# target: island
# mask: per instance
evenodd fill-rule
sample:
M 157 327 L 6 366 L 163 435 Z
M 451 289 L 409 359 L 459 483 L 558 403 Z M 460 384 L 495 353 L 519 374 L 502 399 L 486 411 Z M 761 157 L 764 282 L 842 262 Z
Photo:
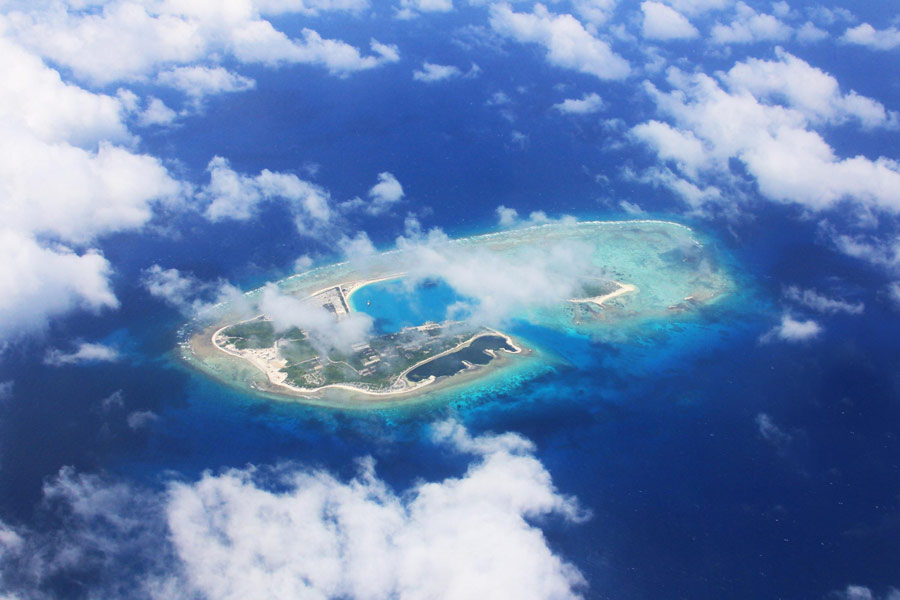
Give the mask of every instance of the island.
M 457 385 L 475 385 L 489 374 L 529 361 L 552 360 L 527 334 L 535 328 L 579 335 L 606 336 L 650 320 L 682 318 L 721 299 L 731 285 L 726 268 L 690 228 L 668 221 L 636 220 L 556 223 L 456 239 L 402 240 L 395 250 L 300 273 L 244 294 L 240 301 L 221 304 L 182 328 L 181 355 L 189 364 L 229 384 L 264 396 L 335 405 L 373 406 L 419 397 L 426 391 L 451 390 Z

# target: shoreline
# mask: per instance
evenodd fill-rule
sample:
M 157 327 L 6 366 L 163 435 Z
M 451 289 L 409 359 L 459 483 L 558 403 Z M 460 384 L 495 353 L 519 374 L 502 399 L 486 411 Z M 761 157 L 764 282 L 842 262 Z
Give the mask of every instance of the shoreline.
M 626 219 L 622 220 L 598 220 L 578 221 L 571 223 L 565 223 L 557 222 L 532 225 L 526 227 L 505 229 L 491 232 L 474 234 L 459 238 L 452 238 L 448 240 L 447 244 L 463 244 L 482 239 L 488 240 L 507 235 L 523 233 L 551 228 L 576 228 L 588 226 L 619 226 L 635 224 L 668 225 L 676 227 L 694 234 L 696 232 L 691 227 L 678 222 L 661 219 Z M 316 267 L 302 273 L 295 273 L 273 282 L 278 285 L 306 276 L 319 273 L 324 270 L 349 266 L 350 262 L 345 260 Z M 394 248 L 384 251 L 376 251 L 379 257 L 397 254 L 409 251 L 405 249 Z M 241 294 L 246 297 L 250 297 L 262 291 L 266 286 L 262 285 L 251 289 Z M 223 302 L 211 306 L 205 310 L 210 311 L 227 304 Z M 392 279 L 386 276 L 369 282 Z M 699 246 L 703 244 L 692 237 L 692 241 Z
M 611 326 L 669 317 L 685 297 L 696 297 L 700 304 L 715 301 L 734 286 L 726 271 L 716 271 L 699 280 L 687 278 L 691 271 L 669 270 L 667 263 L 656 258 L 666 251 L 686 245 L 703 247 L 693 229 L 679 223 L 655 218 L 543 224 L 473 235 L 444 242 L 446 246 L 481 248 L 488 252 L 514 254 L 535 244 L 582 240 L 591 245 L 595 264 L 611 268 L 610 280 L 619 287 L 599 296 L 562 299 L 562 304 L 593 304 L 606 310 L 595 321 L 575 323 L 601 335 Z M 214 310 L 185 324 L 184 358 L 211 376 L 246 391 L 277 399 L 304 401 L 320 405 L 358 407 L 393 404 L 395 400 L 424 397 L 464 382 L 474 383 L 490 372 L 512 366 L 505 354 L 531 356 L 534 352 L 504 332 L 486 328 L 444 351 L 416 362 L 390 379 L 390 385 L 373 389 L 363 382 L 337 382 L 307 388 L 286 383 L 285 362 L 276 343 L 270 348 L 248 349 L 258 357 L 225 348 L 217 339 L 229 327 L 265 316 L 258 314 L 249 318 L 237 310 L 238 304 L 221 303 Z M 418 254 L 408 249 L 394 249 L 374 256 L 360 267 L 345 261 L 297 273 L 274 282 L 281 290 L 304 300 L 335 289 L 331 294 L 339 295 L 348 315 L 365 309 L 352 307 L 352 296 L 366 285 L 403 278 Z M 485 335 L 500 335 L 513 351 L 503 348 L 484 351 L 492 357 L 485 365 L 474 365 L 460 358 L 465 366 L 453 373 L 412 382 L 406 378 L 411 371 L 447 355 L 459 351 Z M 255 306 L 264 285 L 244 293 L 251 306 Z M 558 317 L 540 316 L 535 326 L 556 327 Z M 639 295 L 637 300 L 609 305 L 612 300 L 631 294 Z
M 602 307 L 606 301 L 622 296 L 629 293 L 635 293 L 639 292 L 639 288 L 632 284 L 624 284 L 618 281 L 614 281 L 619 287 L 618 289 L 604 295 L 577 299 L 570 299 L 567 301 L 574 303 L 592 303 Z
M 456 352 L 469 346 L 476 340 L 482 337 L 494 335 L 502 337 L 514 351 L 500 350 L 508 354 L 521 354 L 525 352 L 525 348 L 516 343 L 508 334 L 489 328 L 485 331 L 476 334 L 457 345 L 440 353 L 422 360 L 408 367 L 398 374 L 391 387 L 402 381 L 406 387 L 399 389 L 370 390 L 353 383 L 337 383 L 311 388 L 303 388 L 279 381 L 273 380 L 273 369 L 265 368 L 247 356 L 234 352 L 220 345 L 216 339 L 220 333 L 235 324 L 228 324 L 221 327 L 214 332 L 210 339 L 214 347 L 225 354 L 242 360 L 259 370 L 267 378 L 268 384 L 289 390 L 294 395 L 306 396 L 319 395 L 327 390 L 337 389 L 369 396 L 382 396 L 386 397 L 403 395 L 418 391 L 431 384 L 441 380 L 441 378 L 432 376 L 419 382 L 411 382 L 406 377 L 408 373 L 417 368 L 439 358 Z M 499 353 L 491 352 L 492 360 L 497 357 Z M 478 365 L 478 368 L 490 366 L 490 362 L 485 365 Z M 260 315 L 240 323 L 257 319 Z M 473 364 L 468 368 L 477 368 Z M 280 369 L 274 372 L 280 374 Z M 445 377 L 452 377 L 456 374 Z

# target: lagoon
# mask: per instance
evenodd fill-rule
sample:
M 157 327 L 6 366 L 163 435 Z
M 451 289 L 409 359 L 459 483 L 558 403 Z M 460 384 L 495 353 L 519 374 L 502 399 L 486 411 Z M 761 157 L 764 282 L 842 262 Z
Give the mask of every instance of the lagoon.
M 399 279 L 370 283 L 358 289 L 348 299 L 352 310 L 370 315 L 374 320 L 375 334 L 382 335 L 396 333 L 406 327 L 418 326 L 430 321 L 440 323 L 447 319 L 448 311 L 456 302 L 466 302 L 466 298 L 458 294 L 443 280 L 430 280 L 415 282 Z

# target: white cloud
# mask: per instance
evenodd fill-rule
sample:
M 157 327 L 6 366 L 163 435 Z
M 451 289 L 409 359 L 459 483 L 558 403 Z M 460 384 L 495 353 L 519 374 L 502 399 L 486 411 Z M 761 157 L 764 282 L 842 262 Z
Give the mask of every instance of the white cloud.
M 849 585 L 842 595 L 846 600 L 874 600 L 874 595 L 870 589 L 863 586 Z
M 764 195 L 777 200 L 798 202 L 812 209 L 829 208 L 842 199 L 850 198 L 895 212 L 900 208 L 900 178 L 900 163 L 883 157 L 873 161 L 862 156 L 840 159 L 818 134 L 794 128 L 777 131 L 772 136 L 760 140 L 755 147 L 747 149 L 743 157 L 750 172 L 756 176 L 760 190 Z
M 554 551 L 541 529 L 553 518 L 575 525 L 589 517 L 575 500 L 557 491 L 550 474 L 535 456 L 533 443 L 513 433 L 472 436 L 459 424 L 448 422 L 435 425 L 432 439 L 453 452 L 471 456 L 467 470 L 459 476 L 434 481 L 420 480 L 407 489 L 395 489 L 377 476 L 372 458 L 360 459 L 358 475 L 346 481 L 330 473 L 292 464 L 208 472 L 197 481 L 171 481 L 163 494 L 63 468 L 44 488 L 44 510 L 53 505 L 63 517 L 61 527 L 42 532 L 0 524 L 0 587 L 8 597 L 39 597 L 61 578 L 83 581 L 82 591 L 91 598 L 211 598 L 253 600 L 265 598 L 384 598 L 469 600 L 473 598 L 515 598 L 519 600 L 563 600 L 579 598 L 587 583 L 578 569 Z
M 210 174 L 210 182 L 203 187 L 199 195 L 201 199 L 208 203 L 204 212 L 207 218 L 212 221 L 218 221 L 227 219 L 242 220 L 248 220 L 255 216 L 258 205 L 263 199 L 262 192 L 256 178 L 240 174 L 231 169 L 227 159 L 217 156 L 209 162 L 207 169 Z
M 312 257 L 308 255 L 302 255 L 295 260 L 293 266 L 293 271 L 296 273 L 300 273 L 308 271 L 313 265 L 314 261 Z
M 0 522 L 0 592 L 4 598 L 51 598 L 56 596 L 51 582 L 56 578 L 81 579 L 85 573 L 92 573 L 91 583 L 81 589 L 92 598 L 109 598 L 154 597 L 144 584 L 157 576 L 158 570 L 176 569 L 166 536 L 166 526 L 159 496 L 148 490 L 138 491 L 123 483 L 111 482 L 94 475 L 78 474 L 72 467 L 63 467 L 56 478 L 47 480 L 43 487 L 44 502 L 39 511 L 57 507 L 64 509 L 49 519 L 56 527 L 37 531 L 24 528 L 12 528 Z M 135 576 L 133 570 L 138 563 L 145 571 L 143 576 Z M 184 596 L 176 593 L 167 597 Z
M 888 284 L 887 291 L 888 297 L 894 305 L 895 307 L 900 308 L 900 281 L 895 281 Z
M 578 221 L 575 217 L 568 215 L 562 215 L 557 218 L 550 217 L 543 211 L 532 211 L 526 219 L 521 219 L 516 209 L 500 205 L 495 210 L 498 219 L 498 223 L 501 227 L 506 229 L 513 228 L 522 228 L 555 223 L 568 224 L 573 224 Z
M 369 0 L 254 0 L 253 4 L 262 14 L 271 15 L 278 15 L 286 13 L 298 13 L 311 16 L 316 16 L 323 12 L 340 12 L 359 13 L 370 7 Z
M 749 92 L 758 99 L 768 101 L 785 100 L 787 105 L 800 111 L 812 122 L 828 122 L 838 124 L 850 119 L 858 120 L 864 127 L 897 127 L 898 117 L 896 113 L 888 112 L 882 104 L 874 100 L 860 95 L 853 91 L 843 95 L 837 80 L 832 76 L 779 48 L 775 49 L 777 60 L 773 61 L 751 58 L 732 67 L 722 79 L 733 92 Z
M 0 37 L 0 74 L 6 83 L 0 91 L 0 220 L 3 230 L 0 239 L 5 256 L 0 275 L 6 285 L 2 310 L 6 334 L 23 334 L 45 327 L 49 319 L 77 308 L 97 310 L 118 305 L 106 278 L 112 272 L 109 264 L 98 252 L 85 249 L 97 238 L 112 232 L 139 229 L 149 222 L 157 205 L 175 206 L 184 198 L 187 186 L 173 179 L 158 159 L 128 149 L 136 143 L 124 120 L 138 105 L 135 94 L 121 90 L 117 96 L 92 93 L 63 81 L 59 74 L 17 44 Z
M 751 59 L 719 77 L 731 90 L 726 92 L 712 77 L 699 73 L 689 75 L 671 67 L 667 79 L 674 90 L 665 94 L 648 82 L 644 85 L 656 102 L 661 114 L 670 117 L 672 124 L 649 122 L 632 129 L 633 135 L 648 144 L 664 160 L 672 160 L 690 183 L 702 189 L 710 176 L 720 177 L 731 184 L 744 176 L 733 171 L 729 162 L 736 159 L 755 183 L 762 195 L 774 201 L 798 203 L 811 210 L 826 210 L 845 200 L 852 200 L 868 208 L 900 212 L 900 163 L 884 157 L 873 160 L 860 156 L 841 159 L 812 126 L 819 122 L 837 123 L 853 118 L 868 126 L 893 126 L 895 117 L 882 113 L 882 105 L 852 93 L 842 94 L 834 79 L 787 53 L 779 52 L 780 61 L 773 63 Z M 786 80 L 792 77 L 806 82 L 820 95 L 810 95 L 805 88 Z M 656 171 L 657 179 L 672 179 L 667 171 Z M 770 99 L 787 100 L 788 107 L 772 103 Z M 701 201 L 719 200 L 711 195 Z
M 877 50 L 891 50 L 900 46 L 900 29 L 893 27 L 882 30 L 877 30 L 868 23 L 864 23 L 846 31 L 840 39 L 847 43 L 861 45 Z
M 429 13 L 448 12 L 453 10 L 453 5 L 452 0 L 401 0 L 400 5 L 396 10 L 395 14 L 398 19 L 411 19 L 416 17 L 423 13 Z
M 730 24 L 725 25 L 718 23 L 712 28 L 711 33 L 713 41 L 720 44 L 741 43 L 752 43 L 762 41 L 782 41 L 791 37 L 792 29 L 773 15 L 757 13 L 753 8 L 743 2 L 738 2 L 736 6 L 736 17 Z
M 776 16 L 783 19 L 788 18 L 793 16 L 791 8 L 789 4 L 784 0 L 779 0 L 771 2 L 773 13 Z
M 376 248 L 366 233 L 360 230 L 355 236 L 351 237 L 343 235 L 337 244 L 346 258 L 349 262 L 360 263 L 365 261 L 376 253 Z
M 894 269 L 900 266 L 900 238 L 886 239 L 880 239 L 876 237 L 845 234 L 844 235 L 833 230 L 828 232 L 836 248 L 849 256 L 865 260 L 872 263 Z
M 520 149 L 526 148 L 530 139 L 528 135 L 522 132 L 517 130 L 510 131 L 510 139 L 514 146 Z
M 807 320 L 801 321 L 795 319 L 786 313 L 779 324 L 759 338 L 761 343 L 769 343 L 778 340 L 789 342 L 802 342 L 811 340 L 817 337 L 823 332 L 823 328 L 820 324 L 813 320 Z
M 599 26 L 607 22 L 612 15 L 619 0 L 574 0 L 572 3 L 574 9 L 581 19 L 594 26 Z
M 140 228 L 152 218 L 154 204 L 176 200 L 182 196 L 185 186 L 171 178 L 165 167 L 153 156 L 134 154 L 124 148 L 101 141 L 96 151 L 89 151 L 64 143 L 46 143 L 20 131 L 0 140 L 0 194 L 5 198 L 0 205 L 0 220 L 5 226 L 51 236 L 74 243 L 84 243 L 100 235 L 111 232 Z
M 717 205 L 723 198 L 722 192 L 718 187 L 711 185 L 701 187 L 701 186 L 678 175 L 669 168 L 654 168 L 647 169 L 640 173 L 636 173 L 627 169 L 624 172 L 624 179 L 641 182 L 659 188 L 667 189 L 679 197 L 690 207 L 692 212 L 699 216 L 710 216 L 710 205 Z
M 54 236 L 70 242 L 83 243 L 103 233 L 140 227 L 151 218 L 153 201 L 178 198 L 183 194 L 183 186 L 172 179 L 159 161 L 153 157 L 135 154 L 113 142 L 131 143 L 132 139 L 122 119 L 127 109 L 118 98 L 92 93 L 61 81 L 59 74 L 19 47 L 0 37 L 0 73 L 8 83 L 0 93 L 0 201 L 0 223 L 19 230 Z
M 198 314 L 222 302 L 227 302 L 243 311 L 246 306 L 242 293 L 237 288 L 222 280 L 212 283 L 200 281 L 192 274 L 182 272 L 174 268 L 164 269 L 157 263 L 142 272 L 142 285 L 151 295 L 178 309 L 187 315 Z
M 376 477 L 373 460 L 362 460 L 358 476 L 345 483 L 322 471 L 288 471 L 280 475 L 282 492 L 274 493 L 262 487 L 262 473 L 234 470 L 218 475 L 207 474 L 196 484 L 173 484 L 167 510 L 173 542 L 191 588 L 209 597 L 226 599 L 280 597 L 303 598 L 348 597 L 367 599 L 391 597 L 458 599 L 512 597 L 524 600 L 576 598 L 585 581 L 579 572 L 552 552 L 540 531 L 528 520 L 555 514 L 576 522 L 582 515 L 574 501 L 559 494 L 552 485 L 549 474 L 533 456 L 531 443 L 516 435 L 471 437 L 456 424 L 438 425 L 436 437 L 460 452 L 471 453 L 477 457 L 463 477 L 419 484 L 400 495 Z
M 349 354 L 353 345 L 366 341 L 373 333 L 373 319 L 365 313 L 355 312 L 339 319 L 331 312 L 314 302 L 306 301 L 284 293 L 275 284 L 269 284 L 264 288 L 259 304 L 260 311 L 268 317 L 277 331 L 284 331 L 297 326 L 307 334 L 311 343 L 323 352 L 334 350 Z
M 826 39 L 830 37 L 830 35 L 826 30 L 821 29 L 811 22 L 807 22 L 797 30 L 796 35 L 797 40 L 804 43 L 815 43 Z
M 193 61 L 200 58 L 205 51 L 200 36 L 199 25 L 177 15 L 153 15 L 137 3 L 111 2 L 102 7 L 99 13 L 81 13 L 60 3 L 50 9 L 8 13 L 2 20 L 8 35 L 12 35 L 33 50 L 57 63 L 70 67 L 78 77 L 97 83 L 107 83 L 118 80 L 138 77 L 152 70 L 156 63 Z
M 512 103 L 512 100 L 509 95 L 502 91 L 498 91 L 491 95 L 491 96 L 485 104 L 487 106 L 504 106 Z
M 554 105 L 554 108 L 564 113 L 584 115 L 598 112 L 604 108 L 604 104 L 602 98 L 596 93 L 586 93 L 579 99 L 566 99 L 562 102 Z
M 216 94 L 246 91 L 254 88 L 256 84 L 254 80 L 231 72 L 219 66 L 215 67 L 196 66 L 189 66 L 175 67 L 159 73 L 156 79 L 159 84 L 164 85 L 178 89 L 197 102 L 207 96 Z
M 463 74 L 458 67 L 450 65 L 442 65 L 428 62 L 424 62 L 421 70 L 414 71 L 413 76 L 414 80 L 428 83 L 440 81 L 458 77 Z
M 844 313 L 854 315 L 858 315 L 863 313 L 865 308 L 863 302 L 849 302 L 845 300 L 837 298 L 832 298 L 821 294 L 813 289 L 804 289 L 797 286 L 789 286 L 784 291 L 784 296 L 789 299 L 795 302 L 818 312 L 827 314 Z
M 265 169 L 255 176 L 244 175 L 233 170 L 227 160 L 217 156 L 212 159 L 208 166 L 211 181 L 199 192 L 199 198 L 207 204 L 203 214 L 211 221 L 232 220 L 248 220 L 256 216 L 259 204 L 268 200 L 284 200 L 290 207 L 299 233 L 316 238 L 328 237 L 333 234 L 335 214 L 332 209 L 329 193 L 318 185 L 299 179 L 296 175 L 271 171 Z
M 93 147 L 100 138 L 117 142 L 130 142 L 132 137 L 122 119 L 123 107 L 118 98 L 89 92 L 71 84 L 65 83 L 56 71 L 44 65 L 41 60 L 7 39 L 0 37 L 0 74 L 6 83 L 0 91 L 0 116 L 6 128 L 13 126 L 48 144 L 65 142 L 78 146 Z
M 583 243 L 562 241 L 539 247 L 527 248 L 510 255 L 450 243 L 442 231 L 434 229 L 427 236 L 417 235 L 397 239 L 398 249 L 412 253 L 417 258 L 407 271 L 410 281 L 442 279 L 465 299 L 448 309 L 448 318 L 465 318 L 470 322 L 482 325 L 499 326 L 525 311 L 555 306 L 576 295 L 581 288 L 582 276 L 593 269 L 590 259 L 590 253 Z M 498 207 L 498 218 L 515 228 L 556 222 L 540 212 L 532 213 L 528 220 L 520 220 L 513 209 Z M 571 217 L 562 217 L 563 222 L 568 222 Z
M 590 34 L 579 21 L 569 14 L 558 15 L 550 13 L 544 5 L 539 3 L 535 5 L 532 13 L 515 13 L 507 3 L 492 4 L 490 21 L 492 28 L 498 33 L 522 43 L 537 43 L 546 49 L 548 62 L 557 66 L 596 76 L 601 79 L 623 79 L 629 75 L 630 67 L 627 61 L 612 51 L 608 43 Z
M 163 269 L 160 265 L 155 264 L 144 271 L 143 285 L 152 296 L 162 299 L 174 306 L 183 306 L 191 304 L 201 283 L 191 275 L 183 275 L 177 268 Z
M 806 11 L 810 18 L 817 23 L 825 25 L 831 25 L 843 21 L 849 23 L 857 21 L 857 18 L 849 10 L 839 7 L 828 8 L 820 4 L 806 7 Z
M 634 126 L 630 132 L 633 137 L 651 147 L 662 160 L 675 162 L 680 170 L 695 178 L 699 171 L 710 166 L 710 158 L 703 142 L 690 131 L 680 130 L 666 123 L 654 120 Z
M 665 0 L 665 2 L 680 13 L 688 15 L 698 15 L 709 11 L 726 9 L 734 4 L 734 0 Z
M 134 94 L 123 93 L 116 97 L 92 93 L 62 81 L 58 73 L 8 39 L 0 38 L 0 74 L 7 83 L 0 92 L 0 222 L 4 223 L 0 237 L 4 258 L 0 274 L 6 290 L 0 311 L 6 324 L 4 334 L 24 334 L 47 326 L 48 320 L 80 307 L 94 311 L 119 306 L 107 280 L 112 270 L 110 264 L 96 251 L 83 248 L 107 233 L 141 228 L 152 218 L 155 205 L 175 205 L 184 197 L 187 186 L 173 179 L 158 159 L 128 150 L 135 141 L 123 120 L 133 107 Z
M 253 63 L 257 62 L 272 66 L 285 62 L 293 62 L 317 65 L 326 68 L 332 75 L 345 76 L 357 71 L 366 70 L 399 60 L 399 54 L 396 46 L 384 44 L 370 39 L 371 55 L 363 56 L 358 49 L 342 41 L 322 38 L 316 31 L 309 29 L 302 30 L 303 40 L 292 40 L 276 30 L 264 20 L 240 32 L 235 47 L 235 55 L 240 61 Z
M 619 202 L 619 207 L 625 212 L 630 215 L 641 215 L 646 214 L 645 212 L 638 204 L 623 200 Z
M 888 589 L 884 595 L 878 595 L 869 588 L 865 586 L 855 585 L 848 585 L 845 589 L 839 592 L 834 592 L 827 597 L 837 600 L 900 600 L 900 590 L 892 587 Z
M 518 220 L 518 211 L 512 208 L 501 205 L 495 211 L 498 217 L 498 222 L 501 227 L 506 228 L 510 228 L 516 224 Z
M 371 214 L 379 214 L 383 213 L 403 198 L 405 194 L 402 186 L 395 176 L 389 172 L 383 172 L 378 175 L 378 181 L 368 192 L 368 196 L 372 200 L 366 210 Z
M 63 315 L 74 309 L 82 309 L 97 312 L 105 308 L 116 308 L 119 304 L 107 280 L 112 270 L 108 261 L 96 251 L 89 251 L 79 254 L 61 245 L 43 247 L 30 236 L 9 229 L 0 229 L 0 254 L 4 257 L 0 264 L 0 279 L 4 292 L 0 297 L 0 336 L 7 338 L 43 329 L 48 325 L 49 320 Z
M 697 37 L 699 33 L 686 17 L 672 8 L 660 2 L 652 1 L 645 1 L 640 4 L 643 15 L 642 30 L 644 38 L 651 39 L 667 40 L 676 39 L 688 39 Z
M 120 409 L 124 407 L 124 391 L 120 389 L 113 392 L 109 395 L 100 400 L 99 405 L 104 412 L 108 412 L 116 409 Z
M 67 352 L 57 349 L 52 349 L 48 351 L 44 358 L 44 364 L 57 366 L 95 362 L 113 362 L 119 360 L 120 356 L 116 348 L 97 343 L 81 342 L 75 350 L 71 352 Z
M 303 63 L 323 66 L 334 74 L 343 76 L 356 71 L 372 68 L 398 59 L 396 48 L 371 41 L 372 54 L 364 57 L 358 49 L 340 40 L 324 39 L 313 29 L 303 29 L 300 38 L 292 39 L 274 28 L 251 2 L 234 2 L 219 6 L 200 0 L 177 2 L 134 2 L 123 0 L 109 0 L 98 10 L 81 10 L 61 4 L 29 10 L 12 11 L 0 20 L 8 33 L 43 56 L 72 69 L 77 77 L 98 84 L 146 78 L 164 66 L 191 64 L 216 54 L 230 54 L 242 62 L 275 65 L 282 63 Z M 265 2 L 263 7 L 273 13 L 298 12 L 310 13 L 321 9 L 358 7 L 361 3 L 350 1 L 307 4 L 300 2 Z
M 161 100 L 152 96 L 148 101 L 146 108 L 140 114 L 138 118 L 139 124 L 143 126 L 168 125 L 172 123 L 177 117 L 177 113 L 171 109 Z

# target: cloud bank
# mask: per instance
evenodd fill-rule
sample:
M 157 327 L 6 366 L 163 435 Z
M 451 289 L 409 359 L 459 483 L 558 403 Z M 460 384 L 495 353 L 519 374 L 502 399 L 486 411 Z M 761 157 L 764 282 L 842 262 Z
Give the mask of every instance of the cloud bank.
M 50 320 L 78 308 L 95 311 L 119 306 L 109 282 L 113 266 L 92 246 L 98 238 L 114 232 L 140 229 L 150 221 L 156 209 L 181 205 L 189 188 L 172 177 L 159 159 L 133 150 L 135 141 L 126 123 L 133 106 L 126 94 L 114 96 L 88 91 L 63 81 L 59 74 L 17 43 L 0 36 L 0 73 L 7 83 L 0 91 L 0 247 L 5 258 L 0 265 L 0 274 L 5 290 L 0 306 L 0 335 L 9 338 L 45 329 Z
M 186 273 L 174 268 L 164 268 L 155 263 L 143 271 L 141 284 L 150 295 L 163 301 L 188 316 L 193 316 L 224 302 L 228 302 L 230 306 L 240 311 L 250 310 L 242 293 L 239 289 L 225 281 L 207 282 L 202 281 L 190 273 Z
M 42 56 L 71 69 L 78 79 L 97 85 L 144 79 L 165 67 L 197 63 L 217 55 L 228 55 L 242 63 L 255 63 L 271 66 L 288 63 L 300 63 L 321 66 L 334 75 L 342 76 L 397 61 L 399 57 L 396 47 L 370 40 L 371 54 L 363 54 L 359 49 L 340 40 L 324 38 L 313 29 L 304 28 L 298 38 L 289 38 L 262 15 L 296 13 L 310 14 L 325 10 L 357 11 L 365 6 L 365 2 L 304 2 L 238 1 L 219 6 L 200 0 L 183 0 L 179 2 L 134 2 L 123 0 L 109 0 L 97 10 L 82 10 L 76 4 L 32 7 L 25 5 L 0 17 L 0 25 L 22 44 Z
M 499 326 L 527 311 L 554 306 L 578 294 L 583 274 L 593 271 L 589 251 L 582 243 L 565 241 L 548 244 L 542 247 L 527 247 L 515 253 L 498 253 L 451 243 L 441 230 L 433 229 L 426 235 L 416 234 L 398 239 L 398 248 L 414 254 L 416 259 L 406 273 L 410 281 L 442 279 L 465 299 L 450 307 L 447 318 L 458 319 L 464 318 L 469 322 L 481 325 Z M 509 218 L 511 209 L 500 208 L 500 218 Z M 543 212 L 531 217 L 549 222 Z M 522 223 L 519 225 L 532 225 L 536 223 Z
M 509 4 L 499 3 L 491 6 L 490 25 L 496 33 L 523 43 L 535 43 L 545 48 L 547 61 L 554 65 L 592 75 L 605 80 L 624 79 L 631 71 L 628 61 L 612 51 L 608 43 L 594 36 L 575 18 L 569 14 L 552 14 L 543 4 L 537 3 L 531 13 L 521 13 L 513 11 Z
M 737 160 L 763 197 L 777 202 L 794 203 L 815 211 L 833 208 L 842 201 L 851 201 L 868 209 L 882 210 L 892 214 L 900 213 L 900 163 L 887 157 L 840 157 L 814 128 L 825 124 L 856 123 L 865 128 L 895 128 L 898 117 L 876 101 L 851 92 L 843 93 L 834 78 L 781 49 L 776 51 L 777 61 L 750 59 L 715 77 L 700 73 L 688 74 L 671 67 L 666 76 L 672 90 L 665 93 L 647 81 L 645 87 L 666 121 L 649 121 L 631 128 L 632 136 L 649 147 L 667 167 L 650 169 L 643 179 L 671 189 L 699 212 L 725 198 L 710 182 L 737 188 L 744 175 L 733 170 L 730 161 Z
M 847 43 L 865 46 L 875 50 L 889 51 L 900 46 L 900 29 L 893 27 L 882 30 L 877 30 L 868 23 L 864 23 L 855 27 L 848 29 L 841 38 L 842 41 Z
M 372 458 L 360 460 L 358 474 L 346 482 L 324 471 L 290 465 L 208 472 L 195 482 L 171 482 L 165 494 L 155 494 L 66 469 L 45 487 L 45 496 L 68 513 L 61 530 L 45 534 L 0 525 L 0 594 L 34 596 L 54 575 L 93 574 L 94 596 L 108 598 L 144 596 L 152 598 L 199 597 L 227 599 L 352 597 L 361 599 L 492 598 L 513 597 L 525 600 L 578 599 L 586 581 L 577 569 L 554 552 L 537 524 L 553 518 L 576 524 L 588 517 L 575 499 L 562 495 L 554 486 L 550 475 L 534 455 L 534 444 L 515 434 L 472 436 L 457 423 L 445 422 L 434 426 L 433 441 L 472 458 L 465 474 L 438 481 L 422 481 L 405 490 L 395 490 L 377 476 Z
M 298 232 L 309 237 L 326 237 L 333 233 L 332 220 L 334 216 L 329 193 L 322 187 L 304 180 L 291 173 L 273 172 L 265 168 L 257 175 L 244 175 L 233 170 L 225 158 L 217 156 L 210 161 L 207 169 L 210 175 L 209 183 L 202 188 L 198 196 L 206 205 L 203 213 L 210 221 L 235 220 L 248 220 L 256 216 L 260 204 L 265 201 L 282 200 L 288 205 L 293 215 Z

